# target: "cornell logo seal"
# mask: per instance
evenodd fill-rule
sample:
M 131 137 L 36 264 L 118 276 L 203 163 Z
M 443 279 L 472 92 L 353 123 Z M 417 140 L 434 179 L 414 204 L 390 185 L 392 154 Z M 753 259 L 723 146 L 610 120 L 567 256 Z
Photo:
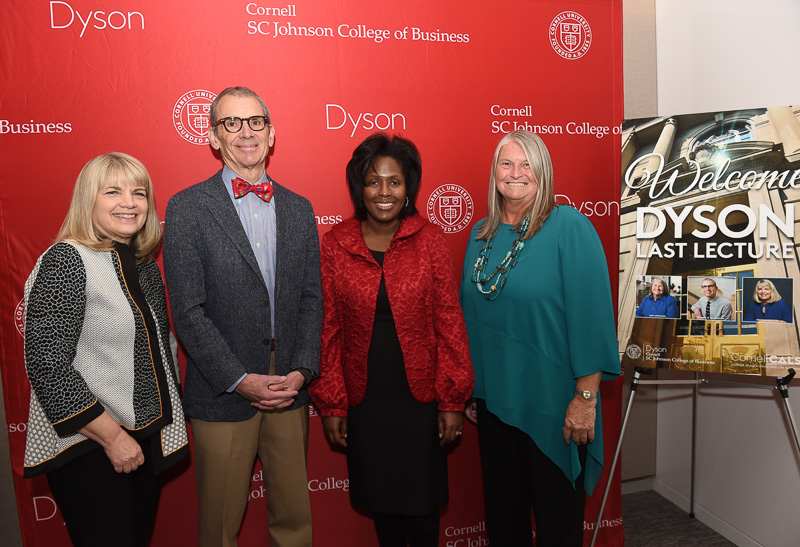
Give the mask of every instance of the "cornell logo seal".
M 570 11 L 566 11 L 558 14 L 552 21 L 549 28 L 549 40 L 555 52 L 566 59 L 572 60 L 579 59 L 587 53 L 591 45 L 592 39 L 592 31 L 586 19 L 578 13 Z
M 473 201 L 469 193 L 462 186 L 451 184 L 445 184 L 435 189 L 430 196 L 427 205 L 427 212 L 429 220 L 442 228 L 445 233 L 456 233 L 466 228 L 469 224 L 474 212 Z
M 210 126 L 209 117 L 211 103 L 216 98 L 216 94 L 205 90 L 192 90 L 181 96 L 177 101 L 173 109 L 173 124 L 177 132 L 188 142 L 199 145 L 207 145 L 209 142 L 207 134 Z
M 641 357 L 642 353 L 641 347 L 635 344 L 630 344 L 626 349 L 626 354 L 629 358 L 633 359 L 637 359 Z

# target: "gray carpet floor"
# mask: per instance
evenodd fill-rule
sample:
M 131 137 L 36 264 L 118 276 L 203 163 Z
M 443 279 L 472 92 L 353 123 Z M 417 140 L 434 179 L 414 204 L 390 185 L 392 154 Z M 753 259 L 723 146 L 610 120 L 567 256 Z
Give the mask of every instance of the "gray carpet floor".
M 689 517 L 687 513 L 653 491 L 646 491 L 622 495 L 622 509 L 626 547 L 637 547 L 641 546 L 654 547 L 679 546 L 726 547 L 735 545 L 696 519 Z

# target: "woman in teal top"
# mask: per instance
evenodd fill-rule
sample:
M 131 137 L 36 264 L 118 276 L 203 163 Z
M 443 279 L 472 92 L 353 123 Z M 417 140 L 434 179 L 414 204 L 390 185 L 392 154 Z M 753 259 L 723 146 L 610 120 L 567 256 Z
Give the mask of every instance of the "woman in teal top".
M 468 417 L 477 419 L 483 471 L 489 544 L 509 546 L 532 546 L 530 513 L 533 508 L 538 546 L 582 546 L 585 491 L 591 494 L 603 471 L 603 447 L 598 392 L 601 379 L 610 379 L 621 373 L 606 259 L 599 237 L 588 219 L 573 208 L 555 203 L 551 159 L 541 138 L 524 130 L 505 135 L 496 149 L 490 181 L 488 216 L 473 228 L 464 263 L 461 296 L 475 372 L 475 401 L 468 410 Z

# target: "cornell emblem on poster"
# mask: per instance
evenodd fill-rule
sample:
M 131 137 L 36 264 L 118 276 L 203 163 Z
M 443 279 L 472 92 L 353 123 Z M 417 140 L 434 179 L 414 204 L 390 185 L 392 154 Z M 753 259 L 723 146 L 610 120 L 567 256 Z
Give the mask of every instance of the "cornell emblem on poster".
M 566 11 L 557 15 L 550 24 L 549 33 L 549 40 L 555 52 L 566 59 L 573 60 L 584 56 L 590 48 L 592 40 L 592 31 L 586 19 L 576 12 Z
M 193 90 L 181 96 L 175 104 L 173 111 L 173 123 L 176 130 L 186 141 L 199 145 L 205 145 L 209 143 L 207 134 L 210 125 L 209 116 L 211 104 L 216 97 L 214 93 L 204 90 Z
M 630 344 L 626 349 L 626 355 L 632 359 L 637 359 L 641 357 L 642 353 L 641 347 L 635 344 Z
M 428 200 L 427 213 L 430 221 L 440 226 L 445 233 L 453 233 L 461 231 L 468 226 L 473 214 L 473 201 L 469 193 L 461 186 L 450 184 L 445 184 L 435 189 Z

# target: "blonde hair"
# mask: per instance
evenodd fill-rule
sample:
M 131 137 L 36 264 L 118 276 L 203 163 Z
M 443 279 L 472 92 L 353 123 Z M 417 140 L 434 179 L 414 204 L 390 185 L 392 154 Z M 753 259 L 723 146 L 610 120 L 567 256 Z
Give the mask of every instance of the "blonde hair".
M 753 297 L 753 301 L 757 303 L 761 303 L 761 301 L 758 297 L 758 293 L 757 288 L 765 286 L 769 286 L 771 290 L 771 296 L 767 303 L 774 303 L 782 299 L 780 294 L 774 285 L 770 280 L 766 279 L 760 279 L 756 284 L 754 290 Z
M 140 161 L 125 153 L 113 152 L 95 157 L 84 166 L 77 178 L 68 212 L 56 238 L 56 242 L 69 240 L 86 246 L 96 251 L 109 251 L 113 249 L 113 241 L 98 232 L 93 222 L 93 213 L 98 192 L 110 181 L 128 184 L 136 188 L 145 188 L 147 197 L 148 211 L 143 228 L 131 239 L 131 245 L 134 249 L 138 260 L 142 263 L 150 262 L 160 243 L 162 235 L 160 223 L 155 208 L 152 183 L 146 168 Z
M 512 143 L 519 145 L 524 152 L 530 166 L 535 181 L 538 187 L 536 195 L 531 205 L 522 217 L 530 216 L 530 223 L 527 231 L 522 239 L 528 239 L 537 233 L 556 205 L 554 190 L 552 162 L 547 147 L 539 136 L 529 131 L 519 130 L 507 134 L 501 139 L 496 148 L 490 174 L 488 195 L 487 218 L 480 226 L 477 239 L 486 240 L 493 238 L 499 228 L 502 211 L 502 197 L 498 191 L 495 179 L 495 173 L 499 159 L 500 150 L 507 144 Z M 511 230 L 516 230 L 520 228 L 521 223 L 514 226 Z

